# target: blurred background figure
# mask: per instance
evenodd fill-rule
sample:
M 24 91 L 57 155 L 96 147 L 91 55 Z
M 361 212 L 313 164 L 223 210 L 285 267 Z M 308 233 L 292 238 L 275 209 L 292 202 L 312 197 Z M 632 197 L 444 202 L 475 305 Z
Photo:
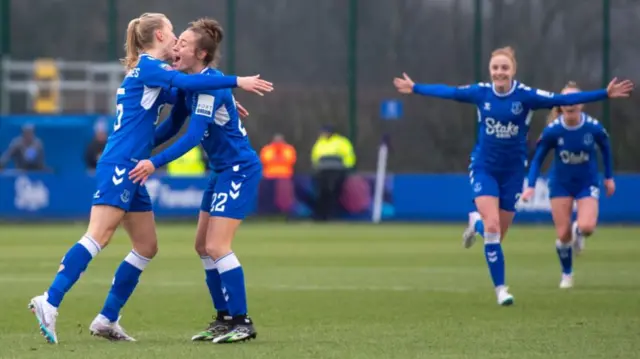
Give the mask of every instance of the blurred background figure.
M 261 148 L 260 157 L 263 167 L 263 179 L 291 179 L 294 172 L 294 166 L 297 160 L 297 156 L 295 148 L 286 142 L 284 136 L 278 133 L 274 135 L 272 142 Z
M 335 132 L 333 126 L 326 125 L 322 128 L 319 136 L 312 149 L 311 158 L 314 171 L 314 182 L 316 193 L 316 203 L 314 213 L 314 220 L 326 221 L 333 216 L 337 209 L 343 185 L 348 174 L 354 167 L 356 162 L 356 158 L 352 144 L 347 138 Z
M 167 165 L 167 175 L 174 177 L 202 177 L 206 175 L 207 167 L 207 161 L 199 144 L 198 146 L 193 148 L 183 156 L 173 161 Z
M 105 121 L 100 120 L 95 123 L 94 128 L 94 137 L 87 147 L 85 154 L 85 161 L 88 170 L 92 171 L 96 169 L 97 163 L 105 148 L 106 142 L 108 136 L 107 131 L 107 126 Z
M 260 152 L 260 157 L 263 167 L 263 177 L 259 199 L 262 208 L 268 211 L 280 213 L 289 214 L 295 205 L 295 189 L 293 179 L 294 169 L 297 159 L 297 154 L 295 148 L 286 142 L 282 134 L 276 133 L 271 142 L 263 147 Z
M 7 149 L 0 158 L 0 169 L 4 168 L 12 161 L 15 169 L 25 171 L 43 171 L 47 169 L 44 160 L 44 150 L 43 145 L 40 139 L 36 137 L 34 124 L 26 124 L 22 126 L 22 134 L 14 138 Z

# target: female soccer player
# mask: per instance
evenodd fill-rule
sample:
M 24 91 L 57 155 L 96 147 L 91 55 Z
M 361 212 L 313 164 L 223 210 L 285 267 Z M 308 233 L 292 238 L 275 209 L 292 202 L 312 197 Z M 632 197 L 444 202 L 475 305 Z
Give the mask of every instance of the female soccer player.
M 184 109 L 191 109 L 191 120 L 186 134 L 169 147 L 149 160 L 140 161 L 134 170 L 130 172 L 130 178 L 135 182 L 144 182 L 156 169 L 178 158 L 200 143 L 206 152 L 215 175 L 210 181 L 202 202 L 196 237 L 196 250 L 202 259 L 206 274 L 206 282 L 217 312 L 216 320 L 203 332 L 193 337 L 192 340 L 209 340 L 215 343 L 233 343 L 255 338 L 257 334 L 247 313 L 247 304 L 243 270 L 238 259 L 230 247 L 238 226 L 254 205 L 262 172 L 259 158 L 249 143 L 247 133 L 238 117 L 235 101 L 231 90 L 188 92 L 184 103 L 156 130 L 156 143 L 162 143 L 179 131 L 185 117 Z M 187 73 L 202 73 L 212 77 L 221 76 L 220 72 L 212 68 L 223 37 L 222 29 L 216 21 L 209 19 L 200 19 L 190 24 L 189 28 L 181 34 L 176 47 L 176 68 Z
M 505 284 L 505 266 L 501 243 L 513 219 L 515 212 L 515 205 L 522 189 L 525 174 L 526 146 L 526 138 L 533 112 L 537 109 L 591 102 L 612 98 L 628 97 L 634 86 L 630 81 L 612 80 L 607 89 L 558 95 L 545 91 L 531 88 L 515 80 L 516 68 L 515 54 L 510 47 L 495 50 L 491 56 L 489 67 L 492 83 L 481 83 L 459 87 L 416 84 L 404 73 L 404 78 L 394 78 L 394 83 L 399 92 L 406 94 L 414 93 L 475 104 L 478 110 L 479 139 L 471 156 L 470 175 L 471 188 L 479 215 L 470 214 L 470 225 L 464 233 L 464 246 L 468 248 L 474 243 L 476 231 L 485 238 L 485 256 L 495 288 L 498 304 L 503 305 L 511 305 L 514 301 Z
M 113 132 L 109 138 L 96 170 L 97 190 L 94 195 L 87 233 L 64 255 L 56 277 L 47 292 L 32 299 L 29 306 L 37 318 L 41 332 L 49 343 L 58 343 L 55 327 L 58 308 L 63 298 L 86 269 L 89 263 L 109 242 L 120 222 L 131 238 L 133 249 L 116 271 L 112 287 L 101 312 L 90 325 L 90 333 L 113 340 L 134 340 L 119 326 L 119 313 L 137 285 L 139 277 L 157 250 L 157 240 L 151 202 L 145 187 L 128 180 L 127 173 L 137 161 L 149 157 L 153 146 L 155 126 L 162 106 L 170 98 L 168 89 L 172 86 L 186 90 L 195 90 L 239 87 L 259 94 L 272 90 L 272 84 L 256 77 L 214 77 L 203 75 L 188 76 L 172 69 L 165 61 L 171 57 L 176 40 L 171 23 L 163 14 L 146 13 L 130 22 L 127 30 L 126 57 L 123 61 L 128 73 L 117 93 L 117 113 Z
M 598 215 L 599 179 L 596 144 L 601 151 L 604 165 L 604 186 L 609 197 L 615 193 L 609 137 L 606 131 L 598 121 L 582 112 L 583 105 L 555 107 L 550 114 L 549 123 L 540 136 L 536 152 L 531 164 L 528 179 L 528 185 L 521 198 L 526 201 L 533 197 L 536 180 L 542 164 L 547 154 L 551 149 L 556 149 L 549 175 L 549 185 L 552 215 L 557 234 L 556 247 L 562 270 L 560 288 L 571 288 L 573 284 L 572 252 L 579 254 L 584 247 L 586 237 L 592 234 L 595 229 Z M 562 90 L 563 94 L 576 93 L 580 91 L 576 83 L 570 82 Z M 577 221 L 571 222 L 574 199 L 577 203 Z

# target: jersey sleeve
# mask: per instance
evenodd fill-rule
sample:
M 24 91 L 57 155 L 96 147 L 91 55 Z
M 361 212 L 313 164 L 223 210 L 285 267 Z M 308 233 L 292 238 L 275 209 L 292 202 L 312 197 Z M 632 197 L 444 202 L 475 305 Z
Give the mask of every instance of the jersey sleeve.
M 610 143 L 609 136 L 605 128 L 601 124 L 597 123 L 593 126 L 595 127 L 594 136 L 596 142 L 600 150 L 601 151 L 604 169 L 604 175 L 605 179 L 609 179 L 613 178 L 613 163 Z
M 225 88 L 233 88 L 237 86 L 237 76 L 211 76 L 203 74 L 199 74 L 187 75 L 175 70 L 169 65 L 158 60 L 148 60 L 139 62 L 139 72 L 138 77 L 147 87 L 158 87 L 167 88 L 174 87 L 188 91 L 198 91 L 213 90 Z
M 413 88 L 413 93 L 427 96 L 453 100 L 466 103 L 478 103 L 483 87 L 478 84 L 455 87 L 441 84 L 415 84 Z
M 168 103 L 172 105 L 174 105 L 179 102 L 181 97 L 184 97 L 184 92 L 177 88 L 173 87 L 165 91 L 167 92 L 166 97 L 166 103 Z
M 212 92 L 208 93 L 200 93 L 198 95 L 187 131 L 184 135 L 169 147 L 160 153 L 150 159 L 156 168 L 161 167 L 179 158 L 198 145 L 205 133 L 209 124 L 214 122 L 215 109 L 220 106 L 221 96 L 216 96 L 216 93 Z
M 528 187 L 533 188 L 535 187 L 535 184 L 540 172 L 541 167 L 544 160 L 549 151 L 555 146 L 555 140 L 553 130 L 554 125 L 552 124 L 544 129 L 537 143 L 536 147 L 536 151 L 531 163 L 528 176 Z
M 159 146 L 177 134 L 183 125 L 189 113 L 183 94 L 181 93 L 175 97 L 176 101 L 171 110 L 169 117 L 162 122 L 156 129 L 154 135 L 154 145 L 155 147 Z
M 608 95 L 606 89 L 602 89 L 598 90 L 572 93 L 568 94 L 558 94 L 538 89 L 527 89 L 529 106 L 534 110 L 539 109 L 549 109 L 556 106 L 566 106 L 601 101 L 608 98 Z

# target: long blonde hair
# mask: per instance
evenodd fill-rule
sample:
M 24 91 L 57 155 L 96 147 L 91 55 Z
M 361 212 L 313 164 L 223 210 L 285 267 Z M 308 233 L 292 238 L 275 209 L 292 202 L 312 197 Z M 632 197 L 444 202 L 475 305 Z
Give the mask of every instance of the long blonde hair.
M 140 53 L 150 45 L 153 44 L 155 31 L 163 28 L 168 19 L 163 13 L 145 13 L 130 21 L 127 28 L 125 46 L 124 45 L 126 56 L 121 61 L 127 70 L 130 70 L 136 66 L 139 60 Z
M 557 106 L 552 108 L 547 118 L 547 124 L 549 124 L 559 117 L 562 113 L 561 106 Z M 580 90 L 580 89 L 578 85 L 575 81 L 570 81 L 562 88 L 561 92 L 565 90 L 570 89 Z

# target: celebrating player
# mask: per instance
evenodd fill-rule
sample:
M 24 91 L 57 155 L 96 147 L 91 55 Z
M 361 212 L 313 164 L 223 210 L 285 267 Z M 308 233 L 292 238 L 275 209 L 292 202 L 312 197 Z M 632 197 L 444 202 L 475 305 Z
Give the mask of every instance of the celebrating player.
M 201 257 L 205 269 L 207 285 L 217 314 L 216 318 L 206 330 L 194 336 L 191 340 L 209 340 L 215 343 L 228 343 L 244 341 L 255 338 L 257 334 L 247 313 L 247 303 L 243 269 L 231 246 L 236 230 L 255 202 L 262 171 L 259 158 L 249 143 L 247 133 L 238 117 L 235 101 L 231 90 L 188 92 L 185 98 L 186 104 L 177 104 L 170 118 L 164 121 L 156 130 L 156 145 L 162 143 L 178 132 L 186 116 L 186 109 L 191 109 L 191 118 L 187 133 L 166 149 L 149 160 L 140 161 L 134 170 L 130 172 L 130 178 L 135 182 L 144 182 L 156 169 L 178 158 L 200 143 L 207 154 L 214 173 L 203 196 L 196 235 L 196 251 Z M 222 29 L 216 21 L 209 19 L 201 19 L 194 22 L 181 34 L 175 49 L 176 60 L 173 66 L 188 73 L 202 73 L 212 77 L 221 76 L 220 72 L 212 68 L 223 37 Z
M 32 299 L 29 306 L 38 321 L 41 332 L 49 344 L 58 342 L 55 326 L 59 306 L 66 294 L 86 269 L 89 263 L 109 242 L 120 222 L 131 238 L 133 248 L 116 271 L 111 289 L 101 312 L 90 325 L 90 333 L 113 340 L 134 340 L 119 326 L 119 313 L 136 287 L 140 274 L 157 252 L 157 240 L 151 202 L 145 187 L 128 180 L 127 173 L 139 159 L 148 158 L 153 147 L 155 125 L 163 104 L 169 100 L 170 86 L 188 90 L 197 90 L 239 87 L 260 94 L 271 91 L 273 85 L 255 76 L 251 77 L 186 75 L 174 70 L 165 61 L 171 57 L 176 40 L 171 23 L 163 14 L 146 13 L 130 22 L 127 30 L 125 66 L 128 72 L 121 86 L 117 91 L 117 113 L 113 132 L 109 138 L 104 152 L 99 161 L 96 172 L 97 190 L 94 195 L 87 233 L 64 255 L 56 277 L 47 292 Z
M 604 165 L 604 186 L 609 197 L 615 192 L 615 183 L 613 179 L 612 161 L 608 134 L 600 123 L 582 111 L 583 105 L 555 107 L 550 114 L 548 126 L 544 129 L 538 142 L 536 153 L 531 164 L 528 179 L 528 185 L 521 198 L 526 201 L 533 197 L 536 181 L 543 161 L 550 150 L 555 148 L 555 155 L 549 175 L 549 185 L 552 215 L 557 234 L 556 247 L 562 270 L 560 288 L 571 288 L 573 284 L 572 267 L 573 249 L 577 255 L 583 250 L 586 237 L 591 235 L 595 229 L 598 215 L 599 179 L 596 144 L 601 151 Z M 580 91 L 575 82 L 569 82 L 562 91 L 563 94 L 576 93 Z M 577 221 L 571 222 L 574 199 L 577 203 Z
M 606 89 L 559 95 L 531 88 L 513 79 L 516 73 L 516 61 L 514 51 L 509 47 L 494 50 L 491 56 L 489 67 L 492 83 L 482 83 L 458 87 L 416 84 L 404 73 L 404 78 L 394 78 L 394 83 L 399 92 L 406 94 L 414 93 L 475 104 L 478 111 L 479 139 L 471 156 L 470 179 L 475 204 L 479 212 L 470 214 L 470 224 L 463 236 L 465 247 L 469 247 L 475 242 L 475 233 L 481 234 L 485 239 L 484 249 L 486 259 L 496 292 L 498 305 L 510 305 L 515 301 L 505 284 L 505 265 L 501 243 L 514 217 L 516 203 L 522 189 L 525 175 L 526 145 L 526 138 L 533 112 L 537 109 L 591 102 L 611 98 L 628 97 L 634 86 L 630 81 L 619 82 L 615 78 Z

